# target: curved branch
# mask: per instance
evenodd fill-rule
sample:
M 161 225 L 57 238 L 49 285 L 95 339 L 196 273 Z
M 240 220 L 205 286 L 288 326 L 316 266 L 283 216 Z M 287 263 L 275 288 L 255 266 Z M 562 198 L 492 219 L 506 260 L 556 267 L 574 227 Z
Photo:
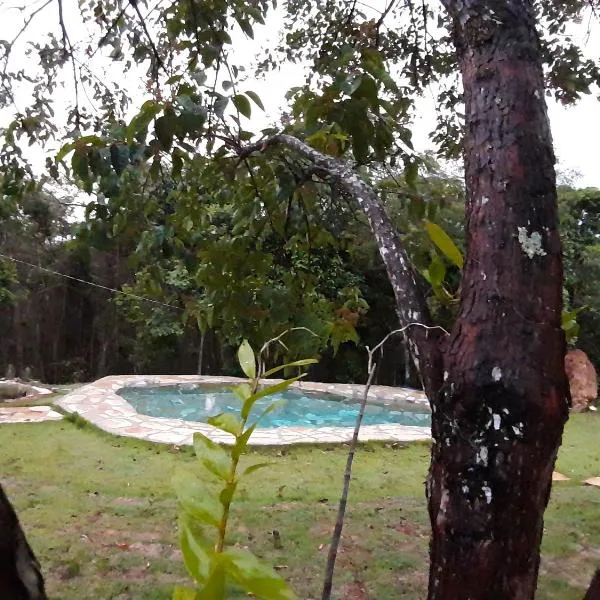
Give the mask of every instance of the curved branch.
M 241 161 L 256 152 L 264 152 L 267 148 L 275 146 L 284 146 L 311 162 L 355 199 L 368 221 L 375 238 L 395 295 L 400 324 L 404 327 L 416 321 L 426 325 L 431 325 L 431 319 L 427 305 L 418 285 L 413 269 L 406 251 L 375 189 L 359 177 L 350 164 L 344 161 L 322 154 L 299 139 L 285 134 L 279 134 L 245 147 L 236 146 L 233 141 L 229 145 L 237 149 L 237 154 Z M 421 375 L 425 392 L 433 403 L 442 382 L 440 331 L 420 327 L 407 330 L 410 348 Z

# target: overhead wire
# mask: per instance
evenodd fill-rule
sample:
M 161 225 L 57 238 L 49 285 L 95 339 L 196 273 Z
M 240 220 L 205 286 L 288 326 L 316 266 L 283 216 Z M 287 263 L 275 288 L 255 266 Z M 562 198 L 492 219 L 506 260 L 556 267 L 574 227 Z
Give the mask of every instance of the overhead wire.
M 37 269 L 50 274 L 68 279 L 87 285 L 136 299 L 182 311 L 185 310 L 181 307 L 127 292 L 89 281 L 46 268 L 11 256 L 0 253 L 0 257 L 18 263 Z

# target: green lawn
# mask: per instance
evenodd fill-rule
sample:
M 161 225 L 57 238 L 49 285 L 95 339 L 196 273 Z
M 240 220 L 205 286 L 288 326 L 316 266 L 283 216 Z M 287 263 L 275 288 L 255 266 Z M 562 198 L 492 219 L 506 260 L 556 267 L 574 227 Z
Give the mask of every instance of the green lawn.
M 151 600 L 169 599 L 173 584 L 187 581 L 177 548 L 175 519 L 176 508 L 169 480 L 176 467 L 194 468 L 192 452 L 118 438 L 67 421 L 35 424 L 0 426 L 0 453 L 3 465 L 2 478 L 46 574 L 50 597 L 57 600 Z M 426 588 L 428 528 L 423 486 L 428 460 L 427 444 L 361 446 L 356 460 L 347 525 L 335 580 L 335 598 L 388 600 L 424 598 Z M 273 460 L 273 467 L 260 472 L 260 484 L 243 485 L 230 540 L 249 547 L 281 570 L 303 600 L 318 598 L 330 532 L 334 520 L 346 450 L 342 447 L 299 447 L 256 452 L 249 458 L 253 461 Z M 594 568 L 600 564 L 600 489 L 580 485 L 580 480 L 600 473 L 600 417 L 590 414 L 574 416 L 568 425 L 557 469 L 573 480 L 555 485 L 547 518 L 539 599 L 580 600 Z M 271 531 L 279 530 L 284 548 L 274 548 Z

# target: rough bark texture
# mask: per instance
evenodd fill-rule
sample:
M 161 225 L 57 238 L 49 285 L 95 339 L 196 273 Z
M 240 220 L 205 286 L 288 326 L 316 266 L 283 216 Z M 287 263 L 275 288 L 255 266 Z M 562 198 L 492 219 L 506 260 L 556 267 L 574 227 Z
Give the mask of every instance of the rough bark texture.
M 550 492 L 552 471 L 568 411 L 568 386 L 564 371 L 565 342 L 561 327 L 562 269 L 557 217 L 554 159 L 545 103 L 539 43 L 536 33 L 531 0 L 441 0 L 453 19 L 453 32 L 462 74 L 466 108 L 467 253 L 463 276 L 460 314 L 444 353 L 444 383 L 434 403 L 432 460 L 427 488 L 432 532 L 429 600 L 532 600 L 537 580 L 544 511 Z
M 585 596 L 583 600 L 600 600 L 600 569 L 597 569 L 595 573 Z
M 44 581 L 40 571 L 39 565 L 26 539 L 14 510 L 0 485 L 0 599 L 5 600 L 47 600 L 44 587 Z

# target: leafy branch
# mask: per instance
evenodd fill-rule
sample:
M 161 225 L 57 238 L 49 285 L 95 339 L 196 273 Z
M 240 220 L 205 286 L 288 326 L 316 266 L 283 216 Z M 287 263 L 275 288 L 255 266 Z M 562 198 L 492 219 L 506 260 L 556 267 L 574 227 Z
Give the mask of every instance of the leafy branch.
M 225 449 L 201 433 L 194 434 L 194 449 L 206 477 L 196 480 L 185 474 L 177 473 L 173 481 L 181 506 L 180 523 L 180 542 L 186 568 L 198 585 L 198 589 L 178 587 L 174 591 L 173 600 L 226 600 L 228 583 L 235 583 L 248 593 L 265 600 L 293 600 L 296 596 L 283 579 L 269 566 L 262 563 L 248 550 L 225 547 L 232 502 L 240 480 L 248 477 L 269 463 L 252 464 L 239 475 L 238 470 L 241 457 L 246 453 L 251 436 L 262 419 L 279 406 L 277 402 L 270 403 L 253 423 L 248 423 L 256 401 L 287 389 L 304 375 L 298 376 L 261 388 L 261 379 L 286 368 L 305 366 L 316 363 L 316 359 L 306 359 L 282 365 L 266 371 L 262 355 L 272 343 L 282 343 L 281 338 L 290 331 L 306 328 L 294 328 L 266 342 L 257 357 L 249 343 L 245 340 L 238 349 L 238 361 L 248 381 L 234 387 L 233 392 L 242 401 L 240 418 L 230 413 L 222 413 L 207 420 L 209 424 L 234 437 L 232 447 Z M 217 480 L 217 490 L 205 487 L 205 481 L 210 478 Z

